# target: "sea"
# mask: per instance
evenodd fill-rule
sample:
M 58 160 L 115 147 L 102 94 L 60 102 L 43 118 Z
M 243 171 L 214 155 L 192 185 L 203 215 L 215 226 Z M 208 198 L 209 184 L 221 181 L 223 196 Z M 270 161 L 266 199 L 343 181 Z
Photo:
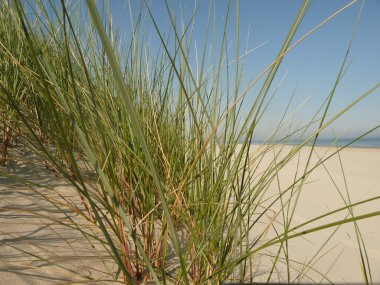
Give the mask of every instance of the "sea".
M 365 148 L 380 148 L 380 137 L 376 137 L 366 138 L 364 137 L 350 144 L 348 147 Z M 348 138 L 330 139 L 322 138 L 317 140 L 316 145 L 317 146 L 336 146 L 341 147 L 346 145 L 356 139 L 352 138 Z M 302 140 L 290 140 L 286 142 L 286 144 L 291 145 L 297 145 L 303 142 Z M 260 141 L 256 141 L 252 143 L 255 144 L 261 144 L 266 142 Z M 314 142 L 312 140 L 306 145 L 310 145 Z

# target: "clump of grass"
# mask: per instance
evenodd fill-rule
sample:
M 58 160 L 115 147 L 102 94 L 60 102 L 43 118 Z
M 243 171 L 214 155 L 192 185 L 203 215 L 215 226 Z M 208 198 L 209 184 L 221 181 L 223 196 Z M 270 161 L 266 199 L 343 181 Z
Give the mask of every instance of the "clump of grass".
M 310 5 L 306 0 L 302 6 L 277 57 L 259 76 L 244 88 L 239 80 L 243 71 L 239 64 L 240 53 L 235 55 L 235 71 L 230 68 L 226 34 L 230 10 L 226 10 L 226 19 L 221 47 L 213 46 L 219 56 L 211 72 L 207 72 L 207 38 L 195 73 L 189 59 L 196 12 L 181 32 L 167 2 L 166 6 L 171 25 L 170 35 L 165 35 L 158 26 L 149 5 L 142 5 L 135 18 L 131 17 L 131 38 L 129 44 L 121 47 L 110 17 L 103 19 L 94 2 L 88 0 L 88 22 L 71 12 L 78 3 L 56 5 L 38 0 L 35 6 L 15 1 L 1 4 L 1 82 L 2 118 L 9 128 L 17 129 L 26 147 L 66 180 L 77 192 L 84 206 L 75 210 L 103 234 L 99 238 L 122 272 L 122 282 L 133 285 L 141 282 L 197 284 L 220 284 L 226 281 L 255 281 L 256 258 L 268 248 L 276 250 L 266 277 L 269 282 L 278 263 L 285 263 L 289 282 L 297 263 L 287 258 L 287 241 L 313 232 L 378 215 L 379 211 L 355 217 L 351 202 L 337 211 L 350 211 L 350 218 L 304 229 L 307 225 L 326 216 L 318 217 L 295 227 L 291 223 L 305 179 L 329 158 L 322 158 L 312 166 L 311 158 L 319 133 L 378 87 L 374 86 L 337 114 L 327 118 L 329 106 L 346 67 L 346 56 L 331 93 L 311 121 L 280 136 L 281 125 L 262 147 L 252 151 L 251 142 L 260 126 L 262 115 L 270 109 L 270 87 L 283 58 L 314 31 L 355 2 L 351 2 L 295 42 L 294 37 Z M 307 163 L 301 174 L 291 185 L 272 196 L 268 207 L 266 202 L 271 184 L 276 182 L 279 172 L 311 141 L 313 146 Z M 278 140 L 285 142 L 294 135 L 300 135 L 314 127 L 312 135 L 286 153 L 278 150 L 263 173 L 257 170 L 266 155 L 279 148 L 273 143 Z M 143 17 L 152 22 L 161 44 L 160 51 L 151 52 L 143 37 Z M 249 91 L 262 77 L 263 84 L 245 119 L 239 122 L 239 112 Z M 87 237 L 92 235 L 70 219 L 66 225 L 73 226 Z M 369 265 L 364 262 L 367 281 L 370 277 Z M 281 205 L 277 213 L 270 207 L 274 205 Z M 236 44 L 240 42 L 237 23 Z M 174 48 L 169 48 L 169 41 L 174 41 Z M 223 104 L 222 96 L 228 97 Z

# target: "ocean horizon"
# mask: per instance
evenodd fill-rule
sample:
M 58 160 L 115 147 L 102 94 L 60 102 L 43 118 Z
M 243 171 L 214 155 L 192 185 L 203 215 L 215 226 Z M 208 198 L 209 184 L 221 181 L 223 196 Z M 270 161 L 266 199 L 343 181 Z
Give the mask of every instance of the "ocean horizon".
M 317 139 L 316 146 L 323 146 L 327 147 L 332 146 L 336 146 L 341 147 L 346 145 L 356 139 L 354 138 L 342 138 L 338 139 L 326 138 Z M 376 137 L 374 138 L 362 138 L 350 144 L 348 147 L 361 148 L 380 148 L 380 137 Z M 284 141 L 279 141 L 278 144 L 294 145 L 298 145 L 302 143 L 304 141 L 300 139 L 290 139 L 292 140 Z M 250 144 L 263 144 L 268 143 L 267 141 L 257 140 L 258 141 L 254 141 Z M 313 141 L 314 140 L 310 140 L 306 145 L 312 145 Z

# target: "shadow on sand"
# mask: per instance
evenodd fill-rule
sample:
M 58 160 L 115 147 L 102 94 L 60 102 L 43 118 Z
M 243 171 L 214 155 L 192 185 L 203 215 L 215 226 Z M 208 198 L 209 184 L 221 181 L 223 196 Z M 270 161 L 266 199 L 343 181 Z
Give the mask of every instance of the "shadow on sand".
M 45 198 L 44 195 L 63 196 L 74 203 L 78 203 L 78 194 L 61 179 L 45 168 L 44 164 L 31 155 L 24 153 L 18 149 L 12 148 L 9 153 L 6 168 L 0 168 L 0 284 L 55 284 L 69 282 L 79 283 L 84 281 L 88 284 L 106 284 L 110 278 L 109 274 L 118 270 L 111 267 L 108 256 L 104 248 L 95 240 L 87 240 L 80 231 L 69 226 L 73 226 L 72 219 L 79 221 L 85 225 L 86 221 L 78 216 L 69 208 L 61 207 Z M 87 232 L 92 233 L 93 229 L 88 225 Z

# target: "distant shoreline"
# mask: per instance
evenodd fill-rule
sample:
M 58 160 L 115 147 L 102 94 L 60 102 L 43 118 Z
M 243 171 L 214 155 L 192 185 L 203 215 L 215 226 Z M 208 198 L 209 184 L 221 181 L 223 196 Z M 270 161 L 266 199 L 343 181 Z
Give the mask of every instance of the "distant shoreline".
M 380 138 L 363 138 L 354 142 L 345 148 L 355 148 L 376 149 L 380 149 Z M 355 139 L 337 139 L 339 140 L 331 139 L 318 139 L 315 145 L 317 147 L 343 147 L 349 143 Z M 282 144 L 293 146 L 301 144 L 304 141 L 300 140 L 291 140 L 287 142 L 270 142 L 279 145 L 284 145 Z M 254 141 L 250 144 L 255 145 L 259 145 L 268 144 L 268 141 Z M 312 140 L 305 145 L 306 146 L 312 146 Z

